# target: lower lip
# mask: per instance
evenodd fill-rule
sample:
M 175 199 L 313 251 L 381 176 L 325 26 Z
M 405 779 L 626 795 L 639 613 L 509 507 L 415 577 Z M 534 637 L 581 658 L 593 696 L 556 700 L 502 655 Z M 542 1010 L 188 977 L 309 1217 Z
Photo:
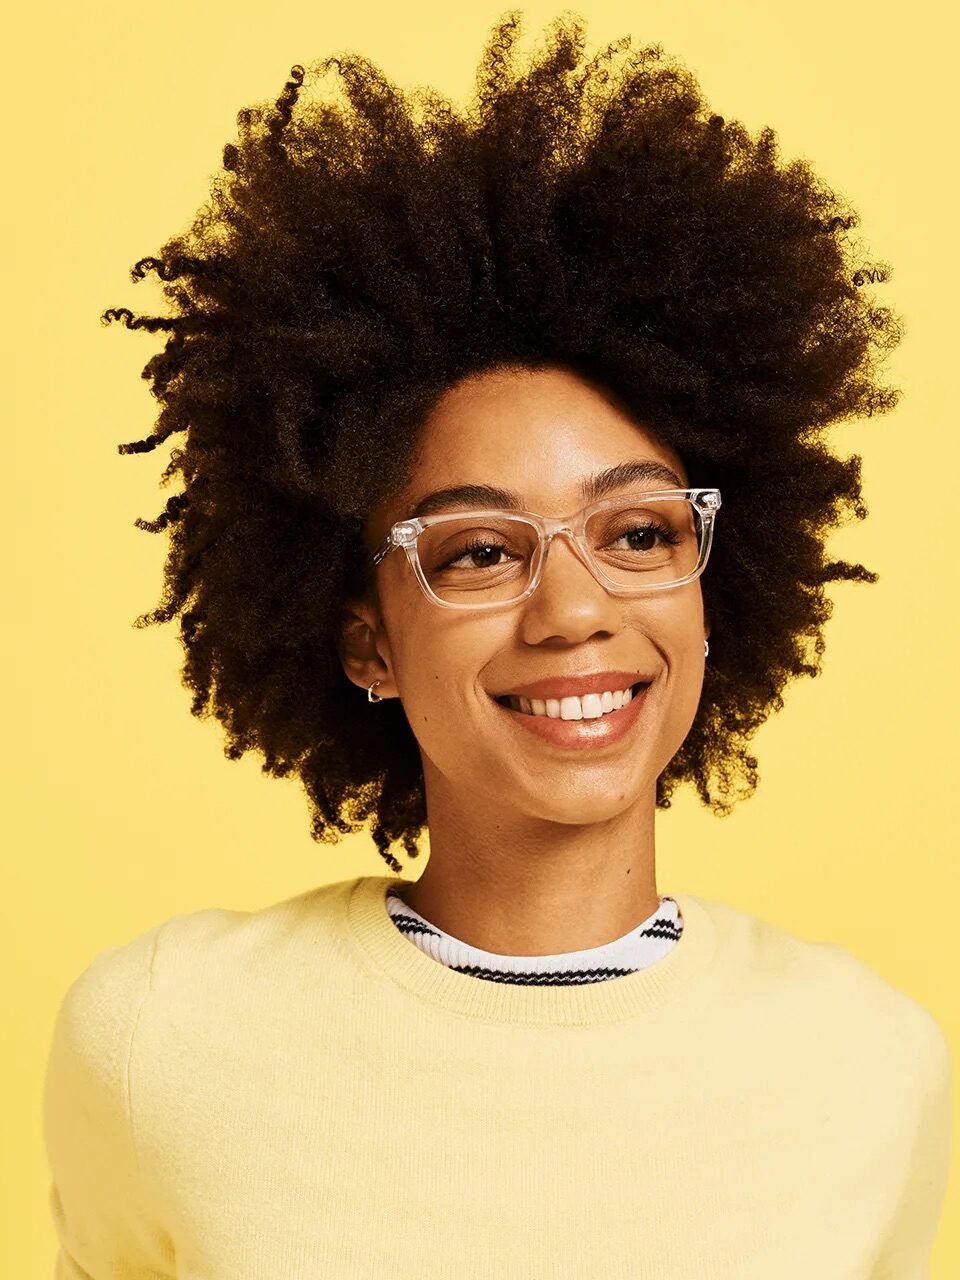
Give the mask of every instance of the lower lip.
M 648 686 L 634 695 L 626 707 L 595 718 L 576 720 L 539 716 L 514 710 L 500 703 L 494 703 L 498 708 L 512 718 L 521 727 L 556 746 L 572 748 L 586 748 L 611 744 L 623 738 L 638 719 L 651 687 Z

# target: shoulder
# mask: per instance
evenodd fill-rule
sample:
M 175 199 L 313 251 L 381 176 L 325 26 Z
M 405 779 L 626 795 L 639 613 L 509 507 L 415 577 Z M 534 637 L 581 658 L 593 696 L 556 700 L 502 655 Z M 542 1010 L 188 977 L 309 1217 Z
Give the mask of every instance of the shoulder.
M 718 938 L 718 954 L 731 958 L 728 968 L 744 986 L 784 1012 L 805 1034 L 824 1036 L 824 1048 L 837 1060 L 845 1055 L 862 1062 L 866 1056 L 881 1067 L 887 1062 L 905 1078 L 941 1081 L 950 1071 L 950 1050 L 943 1027 L 926 1006 L 851 950 L 835 943 L 803 937 L 777 924 L 720 901 L 698 898 L 696 902 L 710 913 Z
M 146 1003 L 183 1000 L 195 1007 L 203 990 L 215 991 L 242 972 L 258 973 L 304 942 L 321 947 L 334 941 L 336 920 L 357 878 L 311 888 L 253 911 L 211 907 L 171 915 L 128 939 L 100 949 L 66 988 L 57 1013 L 56 1035 L 82 1057 L 87 1053 L 102 1066 L 111 1045 L 119 1051 L 128 1045 Z

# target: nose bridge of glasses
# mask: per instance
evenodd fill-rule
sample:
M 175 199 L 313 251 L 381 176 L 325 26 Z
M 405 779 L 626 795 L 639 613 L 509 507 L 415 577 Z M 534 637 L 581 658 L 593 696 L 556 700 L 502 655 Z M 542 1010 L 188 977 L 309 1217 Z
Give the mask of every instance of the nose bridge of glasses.
M 561 535 L 566 535 L 564 540 L 570 554 L 582 563 L 596 579 L 589 549 L 584 534 L 582 516 L 579 522 L 575 518 L 545 520 L 541 539 L 542 545 L 540 569 L 541 576 L 546 570 L 549 552 L 555 540 Z

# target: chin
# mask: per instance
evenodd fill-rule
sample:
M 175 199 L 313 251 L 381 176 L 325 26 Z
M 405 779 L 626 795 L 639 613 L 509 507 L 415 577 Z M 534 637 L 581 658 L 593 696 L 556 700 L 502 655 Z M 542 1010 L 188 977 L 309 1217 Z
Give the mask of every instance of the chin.
M 646 804 L 655 805 L 655 781 L 646 783 L 638 783 L 629 788 L 623 785 L 574 792 L 568 791 L 562 797 L 546 789 L 532 796 L 528 795 L 524 810 L 532 817 L 569 826 L 590 826 L 614 820 Z

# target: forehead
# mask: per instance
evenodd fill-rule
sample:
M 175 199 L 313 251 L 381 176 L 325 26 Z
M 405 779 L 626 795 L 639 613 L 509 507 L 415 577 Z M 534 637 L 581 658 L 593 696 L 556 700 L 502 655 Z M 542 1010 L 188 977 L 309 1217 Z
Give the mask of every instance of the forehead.
M 460 381 L 444 393 L 420 429 L 405 501 L 412 505 L 433 489 L 471 482 L 498 485 L 519 492 L 531 510 L 562 514 L 578 505 L 582 479 L 592 473 L 628 460 L 650 460 L 670 466 L 685 487 L 689 482 L 681 457 L 670 445 L 636 419 L 615 393 L 561 366 L 538 369 L 511 368 L 485 371 Z

